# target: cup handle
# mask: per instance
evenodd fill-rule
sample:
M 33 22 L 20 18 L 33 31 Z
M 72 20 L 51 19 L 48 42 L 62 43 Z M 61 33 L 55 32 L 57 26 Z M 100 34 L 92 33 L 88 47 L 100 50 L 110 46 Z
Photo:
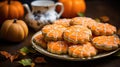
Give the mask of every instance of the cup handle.
M 61 10 L 58 14 L 57 16 L 59 19 L 62 14 L 64 10 L 64 5 L 62 3 L 58 2 L 56 3 L 55 4 L 55 9 L 57 5 L 58 7 L 58 5 L 61 6 Z
M 31 14 L 30 8 L 29 8 L 28 4 L 23 4 L 23 5 L 26 9 L 29 14 Z

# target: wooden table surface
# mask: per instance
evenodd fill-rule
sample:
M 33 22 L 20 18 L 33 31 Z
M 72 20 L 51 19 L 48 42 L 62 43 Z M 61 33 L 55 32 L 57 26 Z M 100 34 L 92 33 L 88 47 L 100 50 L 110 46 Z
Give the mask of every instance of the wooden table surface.
M 87 9 L 85 15 L 89 17 L 95 18 L 103 16 L 108 16 L 110 19 L 110 23 L 114 25 L 118 28 L 120 27 L 120 2 L 117 0 L 109 0 L 111 1 L 107 0 L 108 1 L 104 0 L 88 0 L 86 1 Z M 77 66 L 82 67 L 120 67 L 120 57 L 112 56 L 113 55 L 106 57 L 94 60 L 86 61 L 75 61 L 77 62 L 73 61 L 75 62 L 71 61 L 66 61 L 50 58 L 46 56 L 42 55 L 43 56 L 44 56 L 47 61 L 47 63 L 45 64 L 37 64 L 36 67 L 68 67 L 66 66 L 75 67 L 79 67 Z M 36 32 L 34 31 L 33 30 L 29 28 L 29 34 L 27 38 L 21 42 L 19 43 L 12 43 L 1 40 L 0 41 L 0 51 L 3 50 L 7 51 L 11 53 L 15 53 L 18 50 L 24 46 L 30 46 L 31 44 L 30 42 L 32 35 Z M 22 65 L 18 64 L 17 61 L 12 63 L 8 60 L 2 60 L 1 56 L 0 58 L 0 67 L 22 67 Z M 39 55 L 41 55 L 40 52 Z

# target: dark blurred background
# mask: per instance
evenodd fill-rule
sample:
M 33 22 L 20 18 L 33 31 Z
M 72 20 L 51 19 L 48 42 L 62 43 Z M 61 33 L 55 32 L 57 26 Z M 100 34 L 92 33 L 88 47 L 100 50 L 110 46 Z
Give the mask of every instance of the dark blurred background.
M 85 0 L 86 4 L 87 9 L 86 7 L 85 17 L 86 16 L 90 17 L 95 18 L 103 16 L 108 16 L 110 19 L 110 23 L 118 27 L 119 29 L 120 25 L 120 0 Z M 34 0 L 18 0 L 21 1 L 23 3 L 28 3 L 30 7 L 30 3 Z M 59 0 L 52 0 L 56 2 Z M 70 0 L 66 0 L 68 1 Z
M 118 27 L 120 27 L 120 0 L 85 0 L 86 4 L 86 9 L 85 16 L 92 17 L 93 18 L 97 18 L 103 16 L 108 16 L 110 19 L 110 23 Z M 27 3 L 31 8 L 31 5 L 30 5 L 32 1 L 35 1 L 33 0 L 17 0 L 24 4 L 25 3 Z M 59 0 L 54 0 L 52 1 L 56 2 Z M 4 0 L 0 0 L 1 1 L 6 1 Z M 66 0 L 68 1 L 70 0 Z
M 84 0 L 87 1 L 101 1 L 114 3 L 120 3 L 120 1 L 118 0 Z M 28 3 L 29 4 L 33 1 L 35 0 L 17 0 L 23 3 Z M 59 0 L 53 0 L 51 1 L 57 2 Z M 0 0 L 1 1 L 6 1 L 4 0 Z M 70 0 L 68 0 L 68 1 L 69 1 Z

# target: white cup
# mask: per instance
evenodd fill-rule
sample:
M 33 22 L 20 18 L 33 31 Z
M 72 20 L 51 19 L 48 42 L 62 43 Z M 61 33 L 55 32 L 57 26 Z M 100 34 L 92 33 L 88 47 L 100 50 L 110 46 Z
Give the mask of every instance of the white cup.
M 64 10 L 64 7 L 62 3 L 58 2 L 54 3 L 54 1 L 46 0 L 36 0 L 38 1 L 34 1 L 31 3 L 32 9 L 32 10 L 31 12 L 27 4 L 24 4 L 25 8 L 26 8 L 28 13 L 25 18 L 26 18 L 26 19 L 28 22 L 29 26 L 33 28 L 38 29 L 49 23 L 52 23 L 59 18 L 60 18 L 60 17 L 62 14 Z M 56 6 L 59 6 L 57 5 L 61 6 L 61 10 L 58 14 L 56 11 Z

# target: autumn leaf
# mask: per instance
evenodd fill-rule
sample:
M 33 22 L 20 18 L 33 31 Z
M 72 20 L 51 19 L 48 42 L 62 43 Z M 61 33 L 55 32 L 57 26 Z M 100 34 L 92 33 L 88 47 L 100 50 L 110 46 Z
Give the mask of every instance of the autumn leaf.
M 11 55 L 9 58 L 12 63 L 14 60 L 15 59 L 17 59 L 19 55 Z
M 44 57 L 37 57 L 34 59 L 35 63 L 46 63 L 46 59 L 45 61 Z
M 102 22 L 109 22 L 110 20 L 108 16 L 101 16 L 100 18 Z
M 28 66 L 32 65 L 32 60 L 30 59 L 23 59 L 17 62 L 21 64 L 24 66 Z
M 84 13 L 78 13 L 78 16 L 81 17 L 85 17 Z
M 102 21 L 98 18 L 93 19 L 97 22 L 101 22 Z
M 28 52 L 29 54 L 29 49 L 26 47 L 24 47 L 20 49 L 20 53 L 25 56 L 25 54 L 26 56 Z
M 8 59 L 10 59 L 11 63 L 12 62 L 16 59 L 17 59 L 19 55 L 12 55 L 6 51 L 0 51 L 0 54 L 4 56 Z
M 120 37 L 120 29 L 117 30 L 117 35 L 119 35 Z
M 31 67 L 35 67 L 35 63 L 31 63 Z
M 0 51 L 0 54 L 6 57 L 7 58 L 8 58 L 12 55 L 11 54 L 5 51 Z
M 23 55 L 25 56 L 26 55 L 29 53 L 36 53 L 36 51 L 31 47 L 25 47 L 21 48 L 19 52 Z

